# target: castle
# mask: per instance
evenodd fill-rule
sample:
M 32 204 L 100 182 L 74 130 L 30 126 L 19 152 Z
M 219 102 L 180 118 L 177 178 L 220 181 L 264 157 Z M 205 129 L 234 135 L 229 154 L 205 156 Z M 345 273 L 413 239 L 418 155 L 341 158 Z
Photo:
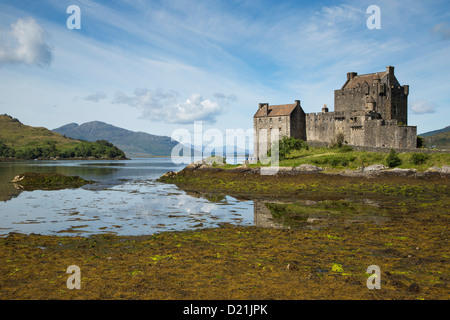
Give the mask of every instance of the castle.
M 355 146 L 406 149 L 416 148 L 417 142 L 417 126 L 407 126 L 407 99 L 409 92 L 409 85 L 400 85 L 394 74 L 394 67 L 387 66 L 386 71 L 368 74 L 359 75 L 355 72 L 347 72 L 347 80 L 340 90 L 334 90 L 334 112 L 330 112 L 325 104 L 321 113 L 305 113 L 302 108 L 299 99 L 294 104 L 276 105 L 270 105 L 266 103 L 260 103 L 257 111 L 254 116 L 254 157 L 260 158 L 270 149 L 273 130 L 277 130 L 280 138 L 284 136 L 293 137 L 317 144 L 328 145 L 335 142 L 339 134 L 350 145 Z

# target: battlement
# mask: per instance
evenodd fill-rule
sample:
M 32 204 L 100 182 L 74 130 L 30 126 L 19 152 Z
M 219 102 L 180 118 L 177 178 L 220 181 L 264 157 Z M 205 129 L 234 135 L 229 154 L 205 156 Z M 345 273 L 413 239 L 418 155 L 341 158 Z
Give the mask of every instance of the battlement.
M 298 137 L 309 142 L 329 144 L 336 140 L 337 134 L 343 134 L 345 140 L 350 145 L 366 147 L 397 148 L 415 148 L 417 141 L 417 127 L 407 126 L 407 98 L 409 94 L 409 85 L 400 85 L 394 74 L 394 66 L 387 66 L 386 71 L 359 75 L 355 72 L 347 72 L 347 79 L 341 89 L 334 91 L 335 95 L 334 112 L 330 112 L 328 107 L 324 104 L 321 112 L 304 113 L 300 105 L 300 100 L 295 100 L 295 104 L 287 105 L 271 106 L 267 103 L 260 104 L 254 118 L 269 117 L 281 113 L 288 118 L 283 126 L 281 120 L 275 124 L 269 121 L 254 121 L 256 135 L 260 129 L 279 130 L 283 135 Z M 259 156 L 258 137 L 255 141 L 255 154 Z

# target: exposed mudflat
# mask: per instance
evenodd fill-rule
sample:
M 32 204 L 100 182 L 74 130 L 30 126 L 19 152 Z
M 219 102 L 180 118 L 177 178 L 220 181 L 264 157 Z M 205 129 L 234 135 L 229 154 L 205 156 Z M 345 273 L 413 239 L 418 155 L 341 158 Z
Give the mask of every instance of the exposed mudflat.
M 68 237 L 12 234 L 0 240 L 0 299 L 450 299 L 449 204 L 449 179 L 439 176 L 422 178 L 402 176 L 372 179 L 356 179 L 352 177 L 306 174 L 300 175 L 267 176 L 225 173 L 214 170 L 195 170 L 175 175 L 171 181 L 182 188 L 215 197 L 219 194 L 239 195 L 261 201 L 261 207 L 272 215 L 270 221 L 279 227 L 250 227 L 227 225 L 217 228 L 180 232 L 167 232 L 150 236 L 123 237 L 112 235 L 99 235 L 87 237 Z M 368 278 L 366 270 L 370 265 L 378 265 L 381 271 L 381 289 L 368 290 L 366 283 Z M 72 265 L 78 265 L 81 271 L 81 289 L 68 289 L 66 283 L 69 276 L 65 270 Z

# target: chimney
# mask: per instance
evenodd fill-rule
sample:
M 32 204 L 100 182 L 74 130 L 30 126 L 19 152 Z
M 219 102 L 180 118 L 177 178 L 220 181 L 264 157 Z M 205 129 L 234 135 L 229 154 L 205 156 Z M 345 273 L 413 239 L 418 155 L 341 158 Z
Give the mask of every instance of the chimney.
M 326 113 L 330 111 L 329 110 L 326 104 L 324 104 L 322 109 L 322 113 Z
M 259 103 L 259 109 L 263 109 L 263 112 L 264 116 L 267 116 L 268 112 L 268 108 L 269 104 L 267 103 Z
M 409 85 L 403 85 L 402 88 L 403 86 L 404 93 L 407 97 L 409 94 Z
M 386 68 L 386 72 L 389 74 L 394 74 L 394 67 L 392 66 L 387 66 Z
M 348 73 L 347 74 L 347 80 L 350 80 L 357 76 L 357 73 L 355 72 L 350 72 Z
M 299 100 L 295 100 L 295 105 L 297 106 L 301 106 L 301 101 Z

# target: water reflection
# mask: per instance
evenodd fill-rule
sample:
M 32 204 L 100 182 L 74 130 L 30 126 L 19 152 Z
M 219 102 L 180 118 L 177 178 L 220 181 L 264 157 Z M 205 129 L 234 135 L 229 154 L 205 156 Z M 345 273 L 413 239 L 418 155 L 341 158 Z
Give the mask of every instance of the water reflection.
M 312 201 L 306 200 L 294 202 L 272 202 L 257 200 L 236 199 L 225 195 L 186 192 L 173 185 L 159 183 L 155 180 L 168 171 L 177 171 L 183 168 L 185 164 L 177 165 L 172 163 L 170 158 L 148 158 L 126 161 L 32 161 L 0 163 L 0 204 L 0 235 L 5 235 L 11 232 L 71 235 L 85 235 L 111 232 L 121 235 L 135 235 L 152 234 L 157 232 L 212 227 L 225 223 L 275 228 L 321 228 L 330 224 L 339 219 L 354 223 L 370 221 L 377 224 L 385 223 L 389 219 L 388 212 L 378 204 L 367 200 Z M 27 171 L 42 172 L 54 172 L 70 175 L 76 175 L 98 182 L 76 189 L 23 191 L 15 189 L 11 181 L 14 176 Z
M 248 225 L 253 225 L 253 210 L 251 201 L 243 202 L 230 197 L 225 197 L 212 201 L 204 197 L 194 197 L 179 189 L 174 186 L 159 183 L 153 180 L 131 180 L 121 184 L 98 190 L 89 190 L 82 188 L 71 190 L 38 191 L 24 192 L 17 197 L 0 205 L 1 213 L 1 229 L 0 233 L 4 235 L 11 232 L 71 235 L 84 235 L 112 232 L 121 235 L 135 235 L 152 234 L 157 232 L 183 230 L 207 227 L 215 227 L 223 223 L 228 223 Z
M 20 188 L 16 189 L 11 181 L 15 176 L 28 171 L 42 173 L 54 172 L 66 175 L 79 176 L 87 180 L 93 180 L 98 182 L 95 184 L 82 187 L 88 190 L 100 190 L 125 183 L 130 180 L 139 179 L 155 179 L 170 170 L 180 170 L 185 166 L 173 164 L 170 158 L 138 158 L 131 160 L 96 160 L 92 161 L 86 160 L 42 161 L 30 161 L 0 162 L 0 201 L 7 201 L 18 196 L 21 192 Z
M 254 200 L 254 221 L 256 226 L 268 228 L 289 229 L 295 228 L 312 229 L 318 229 L 329 226 L 339 220 L 349 223 L 364 223 L 369 222 L 378 225 L 384 224 L 391 219 L 388 210 L 379 206 L 379 204 L 368 199 L 345 199 L 329 201 L 331 200 L 319 201 L 305 200 L 294 202 L 281 202 Z

